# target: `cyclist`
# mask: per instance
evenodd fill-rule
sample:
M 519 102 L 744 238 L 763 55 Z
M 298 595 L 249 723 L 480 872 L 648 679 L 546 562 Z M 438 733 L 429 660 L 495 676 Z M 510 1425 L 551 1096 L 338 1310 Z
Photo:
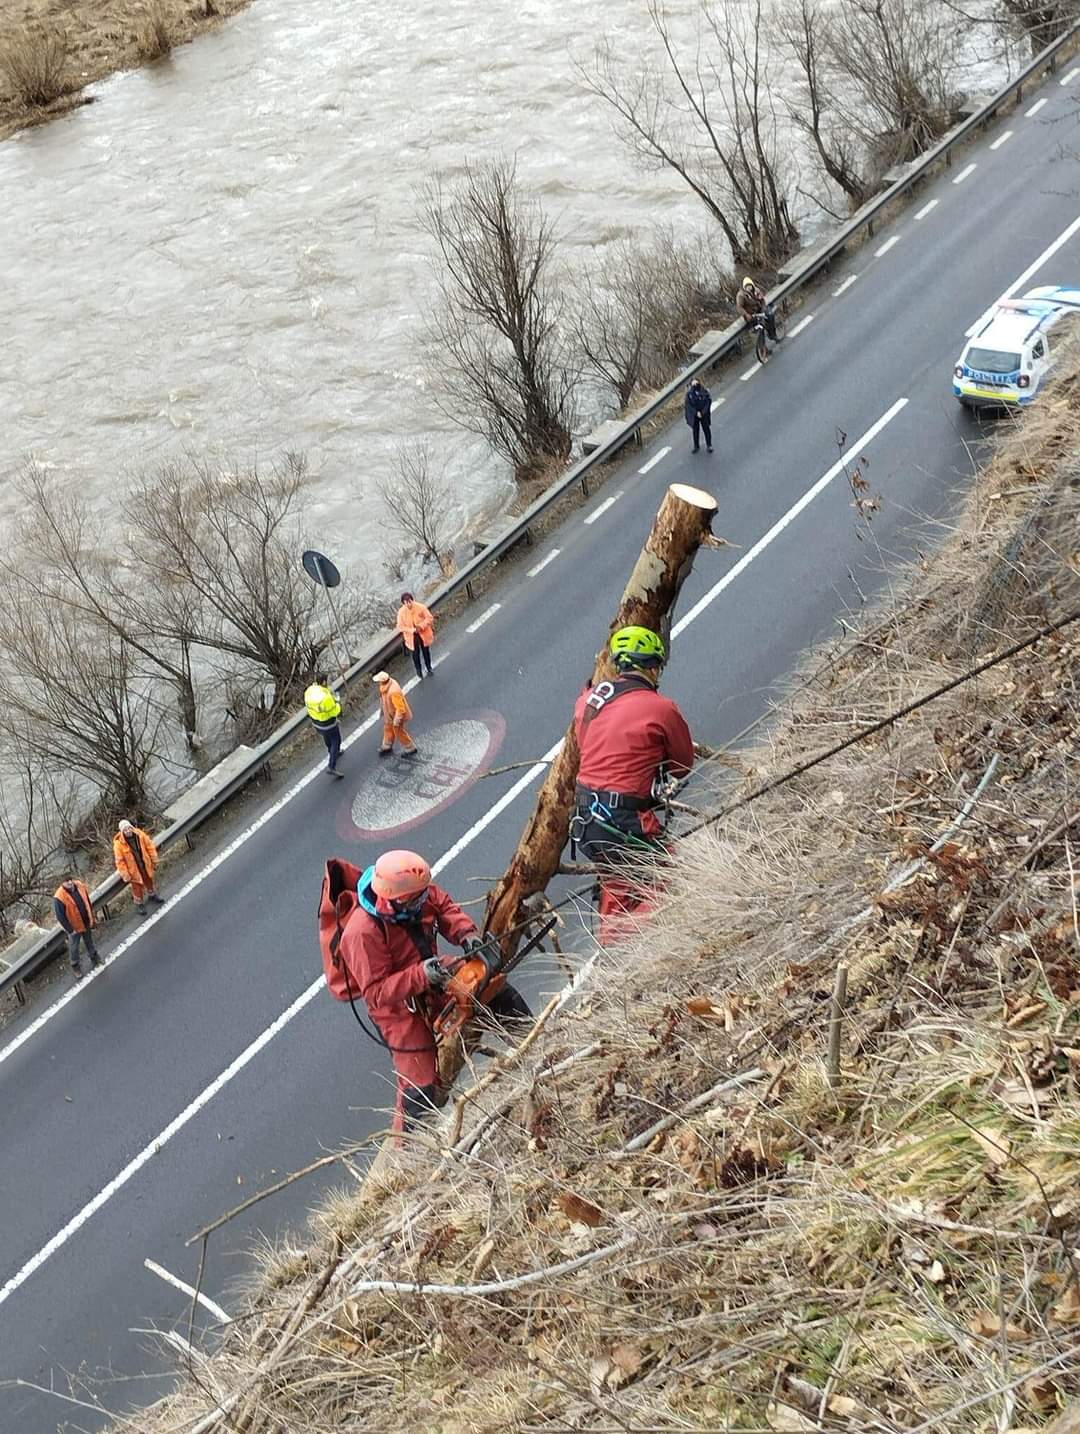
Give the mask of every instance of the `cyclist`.
M 752 325 L 759 315 L 764 315 L 766 331 L 771 342 L 777 342 L 775 318 L 772 308 L 767 302 L 766 296 L 750 276 L 746 276 L 736 297 L 736 307 L 739 314 L 748 325 Z

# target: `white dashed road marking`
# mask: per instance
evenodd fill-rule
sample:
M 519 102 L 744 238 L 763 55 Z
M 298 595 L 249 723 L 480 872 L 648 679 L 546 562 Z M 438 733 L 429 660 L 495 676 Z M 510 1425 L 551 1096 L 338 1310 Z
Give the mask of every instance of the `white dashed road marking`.
M 1007 130 L 996 140 L 989 146 L 991 151 L 995 151 L 1007 142 L 1012 136 L 1014 132 L 1011 130 Z
M 590 515 L 583 520 L 585 525 L 591 525 L 611 507 L 623 494 L 623 490 L 620 490 L 613 494 L 596 507 Z
M 838 297 L 856 282 L 858 275 L 854 273 L 845 279 L 834 291 L 834 297 Z
M 531 578 L 536 576 L 559 555 L 561 550 L 557 549 L 553 549 L 549 554 L 536 565 L 527 571 L 527 576 Z
M 711 404 L 711 413 L 714 413 L 726 400 L 724 395 L 713 400 Z
M 811 314 L 805 317 L 788 332 L 788 339 L 793 338 L 808 327 L 813 320 L 815 316 Z
M 762 365 L 755 361 L 753 366 L 740 375 L 740 381 L 748 381 L 754 377 L 761 369 Z
M 957 174 L 952 181 L 955 186 L 961 183 L 977 168 L 977 162 L 972 162 Z
M 889 251 L 893 246 L 899 242 L 900 235 L 894 235 L 883 243 L 875 252 L 875 257 L 881 257 Z
M 940 201 L 936 198 L 931 200 L 926 204 L 916 213 L 914 217 L 916 221 L 923 220 L 937 205 Z
M 1032 117 L 1038 113 L 1047 103 L 1047 98 L 1043 97 L 1034 104 L 1025 113 L 1025 117 Z
M 501 607 L 501 603 L 494 603 L 471 624 L 466 627 L 465 631 L 470 634 L 474 633 L 496 613 Z
M 639 468 L 638 472 L 643 475 L 648 473 L 654 467 L 672 450 L 669 444 L 661 449 Z
M 1080 73 L 1080 68 L 1073 68 L 1059 82 L 1061 87 L 1065 87 L 1072 83 Z
M 222 1324 L 228 1324 L 232 1322 L 231 1318 L 224 1309 L 199 1290 L 199 1293 L 191 1286 L 151 1259 L 147 1258 L 143 1262 L 146 1269 L 188 1296 L 193 1297 Z

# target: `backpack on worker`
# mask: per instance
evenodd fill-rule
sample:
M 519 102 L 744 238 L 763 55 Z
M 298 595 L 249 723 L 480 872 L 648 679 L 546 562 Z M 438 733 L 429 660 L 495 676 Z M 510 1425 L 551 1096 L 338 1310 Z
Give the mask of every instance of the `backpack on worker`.
M 327 985 L 332 996 L 339 1001 L 352 1001 L 354 996 L 340 952 L 340 946 L 346 924 L 360 901 L 358 886 L 364 870 L 340 858 L 331 858 L 326 864 L 318 913 L 320 946 Z

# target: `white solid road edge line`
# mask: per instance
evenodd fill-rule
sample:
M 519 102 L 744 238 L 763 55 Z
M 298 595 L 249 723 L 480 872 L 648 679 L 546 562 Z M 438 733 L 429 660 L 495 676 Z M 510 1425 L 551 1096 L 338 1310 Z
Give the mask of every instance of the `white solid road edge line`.
M 643 475 L 648 473 L 654 467 L 671 451 L 671 446 L 669 445 L 662 448 L 638 469 L 639 474 Z
M 0 1290 L 1 1306 L 125 1185 L 299 1014 L 319 994 L 326 981 L 321 974 L 256 1038 L 221 1073 L 117 1174 L 96 1196 L 79 1210 Z M 744 571 L 844 467 L 848 459 L 844 458 L 835 463 L 674 627 L 671 634 L 674 639 Z M 516 781 L 476 824 L 467 830 L 431 868 L 433 875 L 438 875 L 531 784 L 545 772 L 563 744 L 561 739 Z M 907 398 L 899 398 L 847 451 L 853 454 L 867 445 L 909 403 Z
M 1032 277 L 1073 235 L 1080 227 L 1080 216 L 1077 216 L 1047 247 L 980 316 L 965 332 L 965 337 L 971 338 L 993 313 L 998 304 L 1010 297 Z
M 537 576 L 548 565 L 558 557 L 561 550 L 556 547 L 544 558 L 537 564 L 527 572 L 527 576 L 531 578 Z
M 501 603 L 494 603 L 473 622 L 465 628 L 466 633 L 473 634 L 497 612 L 501 607 Z
M 207 1296 L 179 1278 L 153 1260 L 146 1258 L 143 1263 L 145 1268 L 189 1297 L 194 1298 L 222 1324 L 228 1324 L 233 1321 L 223 1308 Z
M 713 587 L 672 628 L 670 637 L 675 638 L 709 606 L 772 542 L 844 469 L 852 458 L 846 456 L 839 460 L 807 490 Z M 857 455 L 868 444 L 903 410 L 909 400 L 905 397 L 897 400 L 869 429 L 848 447 L 846 455 Z

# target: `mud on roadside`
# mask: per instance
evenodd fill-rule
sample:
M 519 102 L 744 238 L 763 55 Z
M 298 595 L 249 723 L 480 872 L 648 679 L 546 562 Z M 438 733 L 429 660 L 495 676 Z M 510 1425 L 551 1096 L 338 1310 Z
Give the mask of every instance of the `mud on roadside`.
M 150 30 L 159 26 L 167 39 L 167 49 L 184 44 L 247 7 L 251 0 L 9 0 L 0 7 L 0 139 L 4 139 L 21 129 L 37 125 L 93 101 L 86 87 L 116 72 L 131 69 L 160 56 Z M 66 52 L 63 93 L 46 105 L 29 105 L 16 93 L 4 61 L 28 35 L 42 41 L 51 36 L 61 36 Z

